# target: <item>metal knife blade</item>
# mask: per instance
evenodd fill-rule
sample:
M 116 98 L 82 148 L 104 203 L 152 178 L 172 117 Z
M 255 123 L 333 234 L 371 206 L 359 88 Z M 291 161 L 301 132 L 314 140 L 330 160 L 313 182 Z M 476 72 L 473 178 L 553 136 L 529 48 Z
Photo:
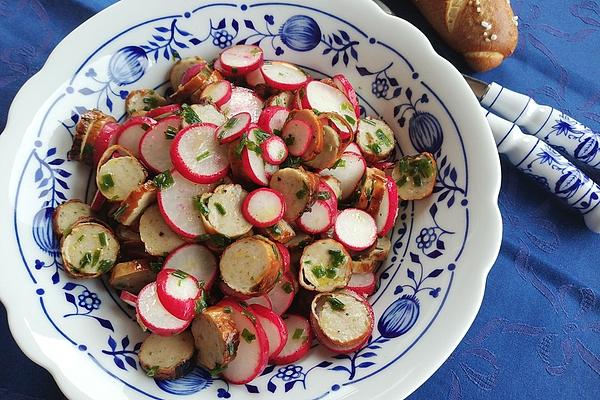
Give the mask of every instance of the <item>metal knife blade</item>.
M 490 88 L 489 84 L 485 82 L 467 75 L 463 74 L 463 76 L 474 93 L 479 101 L 483 99 L 488 92 Z

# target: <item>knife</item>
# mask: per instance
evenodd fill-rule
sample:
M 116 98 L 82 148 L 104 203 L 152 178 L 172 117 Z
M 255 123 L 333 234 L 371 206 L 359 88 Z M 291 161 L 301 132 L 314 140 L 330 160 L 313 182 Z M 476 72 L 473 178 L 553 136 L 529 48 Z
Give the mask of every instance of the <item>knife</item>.
M 578 161 L 594 168 L 600 171 L 600 134 L 593 131 L 560 111 L 548 106 L 538 104 L 530 97 L 510 90 L 496 83 L 490 84 L 463 74 L 469 85 L 482 105 L 501 117 L 521 127 L 525 132 L 542 140 Z

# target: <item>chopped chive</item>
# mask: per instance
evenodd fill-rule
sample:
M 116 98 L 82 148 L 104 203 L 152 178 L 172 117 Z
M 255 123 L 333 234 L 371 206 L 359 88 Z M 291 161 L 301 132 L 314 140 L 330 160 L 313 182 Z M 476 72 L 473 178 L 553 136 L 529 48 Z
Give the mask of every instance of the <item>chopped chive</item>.
M 86 236 L 82 234 L 77 240 L 77 242 L 81 242 L 85 237 Z
M 261 129 L 254 129 L 254 135 L 256 138 L 259 144 L 263 143 L 264 141 L 270 137 L 268 133 Z
M 112 215 L 115 220 L 118 220 L 128 208 L 128 204 L 123 204 L 114 211 Z
M 227 347 L 228 354 L 233 355 L 236 353 L 235 343 L 233 342 L 228 342 Z
M 380 154 L 382 150 L 381 151 L 381 146 L 377 143 L 374 143 L 367 145 L 367 149 L 368 148 L 375 154 Z
M 96 266 L 99 260 L 101 254 L 101 250 L 100 249 L 96 249 L 93 254 L 92 259 L 92 265 L 90 266 L 94 267 Z
M 158 190 L 163 190 L 167 189 L 173 185 L 174 184 L 174 180 L 169 170 L 167 170 L 160 174 L 155 177 L 153 181 L 154 181 L 155 185 L 160 189 Z
M 375 134 L 380 141 L 386 146 L 390 146 L 393 144 L 392 143 L 389 138 L 383 131 L 380 127 L 379 129 L 376 130 Z
M 247 343 L 250 343 L 256 339 L 256 336 L 249 331 L 245 328 L 244 328 L 241 334 L 241 335 Z
M 144 122 L 141 126 L 144 131 L 148 131 L 151 127 L 149 124 L 145 123 Z M 147 111 L 149 110 L 144 110 Z
M 233 128 L 238 121 L 239 120 L 235 117 L 231 117 L 223 126 L 223 129 L 229 129 Z
M 203 200 L 200 196 L 196 196 L 192 198 L 193 205 L 195 209 L 199 211 L 202 215 L 207 216 L 208 216 L 209 212 L 209 210 L 207 206 L 208 200 L 208 198 L 207 198 Z
M 210 151 L 207 150 L 197 156 L 196 159 L 197 161 L 201 161 L 209 157 L 210 155 Z
M 201 120 L 195 111 L 188 105 L 183 103 L 182 107 L 181 114 L 184 119 L 186 123 L 191 124 L 201 123 L 202 121 Z
M 173 126 L 168 126 L 166 130 L 165 131 L 165 135 L 166 139 L 170 140 L 174 139 L 178 132 L 177 128 L 176 128 Z
M 288 156 L 288 157 L 280 166 L 281 169 L 286 168 L 297 168 L 301 165 L 302 161 L 301 157 Z
M 232 308 L 228 306 L 225 306 L 223 309 L 224 312 L 228 314 L 231 314 L 232 312 Z
M 293 290 L 293 288 L 290 282 L 285 282 L 281 287 L 285 293 L 290 294 Z
M 215 363 L 215 368 L 214 368 L 208 371 L 213 377 L 218 375 L 220 374 L 227 369 L 227 365 L 223 366 L 219 363 Z
M 98 271 L 104 273 L 110 270 L 114 264 L 114 262 L 110 260 L 106 259 L 102 260 L 101 260 L 98 265 Z
M 101 189 L 105 190 L 105 191 L 110 189 L 110 188 L 114 187 L 114 181 L 112 175 L 113 174 L 105 174 L 101 176 L 100 181 L 100 185 Z
M 281 136 L 281 132 L 282 133 L 280 129 L 273 129 L 273 134 L 278 135 L 276 136 Z
M 155 97 L 144 97 L 143 99 L 143 103 L 148 105 L 151 109 L 154 108 L 156 108 L 159 104 L 159 99 Z
M 370 119 L 364 118 L 366 119 L 361 119 L 361 122 L 363 122 L 373 126 L 377 125 L 376 124 L 376 123 Z
M 335 169 L 339 167 L 343 167 L 342 168 L 346 166 L 346 160 L 340 158 L 340 159 L 337 160 L 331 168 L 331 169 Z
M 208 301 L 206 291 L 203 290 L 199 299 L 196 300 L 195 305 L 195 310 L 196 314 L 201 314 L 208 306 Z
M 224 216 L 226 215 L 226 211 L 222 204 L 221 203 L 215 202 L 214 204 L 216 208 L 220 215 Z
M 331 196 L 329 192 L 325 191 L 321 192 L 318 192 L 317 197 L 318 200 L 327 200 L 331 198 Z
M 288 136 L 284 138 L 284 140 L 285 144 L 289 146 L 293 145 L 295 142 L 295 137 L 293 136 Z
M 307 195 L 309 191 L 308 187 L 304 181 L 303 184 L 303 189 L 302 189 L 297 192 L 296 193 L 296 198 L 298 199 L 302 199 L 307 196 Z
M 316 278 L 319 279 L 325 276 L 326 274 L 325 270 L 321 265 L 317 265 L 312 268 L 311 271 Z
M 336 298 L 332 296 L 333 297 L 329 297 L 327 301 L 331 305 L 332 309 L 337 311 L 341 311 L 345 309 L 345 305 L 343 302 Z
M 149 266 L 151 270 L 157 273 L 160 272 L 163 266 L 163 260 L 154 260 L 149 262 Z
M 92 256 L 91 252 L 87 252 L 82 258 L 79 263 L 79 267 L 81 268 L 85 268 L 88 264 L 90 264 L 92 260 Z
M 313 113 L 317 116 L 320 116 L 318 115 L 322 114 L 319 110 L 315 109 L 312 109 Z
M 176 270 L 172 272 L 171 271 L 171 275 L 177 278 L 182 280 L 187 278 L 189 275 L 185 272 L 181 270 Z
M 325 270 L 325 274 L 327 278 L 332 279 L 336 278 L 337 274 L 337 269 L 334 267 L 330 267 Z
M 352 111 L 354 110 L 352 106 L 349 102 L 343 102 L 340 107 L 341 110 L 344 111 Z
M 157 372 L 158 372 L 159 366 L 152 366 L 147 372 L 146 370 L 146 374 L 148 377 L 152 377 L 156 376 Z
M 292 339 L 293 338 L 295 340 L 301 339 L 304 333 L 304 329 L 300 328 L 299 328 L 295 329 Z
M 98 234 L 98 236 L 101 247 L 103 247 L 107 246 L 107 237 L 105 232 L 102 232 Z
M 356 122 L 356 120 L 352 117 L 346 114 L 345 113 L 344 117 L 349 124 L 354 125 Z
M 256 323 L 256 318 L 254 314 L 245 309 L 242 312 L 243 316 L 244 315 L 248 318 L 254 323 Z

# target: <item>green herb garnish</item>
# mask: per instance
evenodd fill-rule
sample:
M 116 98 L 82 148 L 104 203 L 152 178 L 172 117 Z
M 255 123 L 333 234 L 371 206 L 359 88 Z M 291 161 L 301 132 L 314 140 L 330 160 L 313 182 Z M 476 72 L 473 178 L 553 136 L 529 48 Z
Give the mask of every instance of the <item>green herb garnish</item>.
M 177 128 L 176 128 L 173 126 L 168 126 L 166 130 L 165 131 L 165 138 L 169 140 L 170 140 L 174 139 L 178 132 Z
M 331 305 L 332 309 L 337 311 L 341 311 L 345 309 L 345 304 L 341 301 L 338 299 L 334 297 L 329 297 L 327 300 L 330 305 Z
M 356 122 L 356 120 L 352 117 L 346 114 L 345 113 L 344 117 L 349 124 L 354 125 Z
M 241 335 L 247 343 L 250 343 L 256 339 L 256 336 L 250 332 L 245 328 L 244 328 L 241 334 Z
M 192 198 L 193 205 L 195 209 L 205 216 L 208 216 L 209 212 L 208 206 L 208 202 L 209 198 L 202 199 L 201 196 L 196 196 Z M 209 238 L 204 239 L 205 240 Z
M 213 377 L 218 375 L 220 374 L 227 369 L 227 365 L 223 366 L 219 363 L 215 363 L 215 368 L 214 368 L 208 371 Z
M 292 337 L 295 340 L 301 339 L 304 333 L 304 329 L 300 328 L 296 328 Z
M 206 291 L 202 290 L 202 292 L 200 298 L 196 300 L 195 305 L 195 310 L 196 314 L 199 314 L 203 312 L 208 306 L 208 300 Z
M 326 191 L 322 191 L 324 192 L 318 192 L 317 197 L 318 200 L 329 200 L 331 197 L 330 193 Z
M 206 150 L 197 156 L 196 159 L 197 161 L 201 161 L 209 157 L 210 157 L 210 151 Z
M 232 312 L 232 308 L 230 306 L 226 306 L 223 308 L 223 312 L 228 313 L 226 314 L 231 314 Z
M 322 112 L 320 112 L 320 111 L 316 109 L 312 109 L 313 113 L 317 116 L 318 116 L 322 114 Z
M 181 111 L 181 114 L 185 122 L 189 124 L 194 124 L 203 122 L 201 120 L 195 111 L 188 105 L 183 103 Z
M 101 254 L 101 250 L 100 249 L 96 249 L 93 254 L 91 262 L 93 264 L 90 266 L 95 267 L 98 262 Z
M 220 215 L 224 216 L 226 215 L 226 211 L 222 204 L 221 203 L 215 202 L 214 204 L 216 208 Z
M 128 208 L 128 204 L 123 204 L 114 211 L 112 215 L 115 220 L 118 220 Z
M 335 169 L 339 167 L 343 167 L 342 168 L 346 166 L 346 160 L 345 160 L 341 158 L 339 159 L 338 159 L 330 169 Z
M 165 262 L 161 259 L 157 260 L 154 260 L 149 262 L 149 268 L 153 271 L 157 273 L 161 271 L 163 266 L 163 262 Z
M 156 376 L 157 372 L 158 372 L 159 366 L 154 366 L 145 372 L 148 377 L 152 377 Z
M 276 136 L 281 136 L 281 132 L 282 133 L 280 129 L 273 129 L 273 134 L 278 135 Z
M 281 285 L 281 287 L 285 293 L 290 294 L 293 290 L 293 288 L 290 282 L 285 282 L 285 283 Z
M 112 175 L 113 174 L 105 174 L 101 176 L 100 181 L 100 188 L 106 191 L 113 187 L 114 187 L 114 181 Z
M 174 184 L 174 180 L 170 172 L 168 170 L 156 176 L 153 180 L 154 184 L 160 189 L 158 190 L 163 190 L 167 189 L 173 185 Z
M 269 228 L 268 228 L 271 233 L 275 236 L 278 236 L 282 234 L 282 232 L 281 227 L 277 224 Z
M 209 238 L 214 245 L 220 248 L 224 248 L 230 245 L 233 241 L 232 239 L 226 236 L 219 234 L 213 234 L 209 236 Z
M 227 347 L 228 354 L 233 355 L 236 353 L 235 343 L 233 342 L 228 342 Z
M 375 122 L 369 119 L 365 118 L 366 119 L 362 119 L 359 121 L 366 123 L 370 125 L 375 126 L 376 124 Z
M 182 280 L 187 278 L 190 275 L 185 272 L 181 270 L 176 270 L 172 272 L 171 271 L 171 275 L 177 278 Z
M 375 134 L 380 141 L 386 146 L 390 146 L 393 144 L 392 143 L 389 138 L 383 131 L 381 128 L 380 128 L 375 131 Z
M 372 143 L 366 146 L 366 147 L 371 150 L 374 154 L 380 154 L 382 150 L 380 145 L 377 143 Z
M 86 236 L 82 234 L 77 240 L 77 242 L 79 242 L 83 241 L 83 240 L 85 237 Z
M 98 234 L 98 236 L 101 247 L 103 247 L 107 246 L 107 237 L 105 232 L 102 232 Z
M 258 144 L 261 144 L 262 143 L 270 137 L 270 136 L 268 133 L 261 129 L 254 129 L 254 135 L 256 138 L 258 142 Z
M 91 252 L 87 252 L 82 258 L 79 263 L 79 267 L 81 268 L 85 268 L 88 264 L 90 264 L 92 260 L 92 256 Z
M 98 271 L 104 273 L 110 270 L 114 264 L 114 262 L 110 260 L 106 259 L 102 260 L 101 260 L 98 265 Z
M 318 279 L 323 278 L 326 274 L 326 272 L 322 265 L 318 265 L 313 267 L 312 267 L 311 271 L 316 278 Z
M 290 146 L 294 144 L 295 142 L 295 137 L 293 136 L 288 136 L 284 138 L 284 141 L 287 146 Z
M 302 161 L 301 157 L 288 156 L 288 157 L 280 166 L 281 169 L 286 168 L 297 168 L 301 165 Z
M 309 191 L 308 187 L 304 181 L 303 184 L 303 188 L 295 193 L 297 199 L 302 199 L 307 196 Z
M 152 127 L 149 124 L 145 123 L 144 122 L 141 126 L 143 130 L 147 131 Z
M 144 107 L 144 111 L 148 111 L 151 109 L 156 108 L 159 104 L 159 99 L 156 97 L 144 97 L 142 102 L 148 106 Z

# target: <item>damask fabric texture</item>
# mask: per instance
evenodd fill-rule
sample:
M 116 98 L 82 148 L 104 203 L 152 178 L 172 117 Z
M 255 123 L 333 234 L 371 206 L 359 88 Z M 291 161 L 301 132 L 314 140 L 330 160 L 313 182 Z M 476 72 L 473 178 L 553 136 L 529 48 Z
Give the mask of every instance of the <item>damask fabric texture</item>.
M 463 341 L 444 365 L 419 389 L 412 395 L 411 399 L 516 399 L 528 398 L 583 399 L 600 399 L 600 262 L 600 236 L 588 232 L 580 217 L 502 161 L 503 182 L 499 201 L 504 223 L 504 236 L 500 255 L 490 274 L 481 311 Z M 516 54 L 496 70 L 479 76 L 532 96 L 539 102 L 561 109 L 596 131 L 600 131 L 600 87 L 597 70 L 600 65 L 600 2 L 585 0 L 513 0 L 512 5 L 519 16 L 520 40 Z M 9 105 L 20 86 L 41 67 L 54 46 L 75 27 L 113 2 L 108 0 L 0 0 L 0 130 L 4 128 Z M 64 398 L 49 374 L 35 365 L 22 354 L 9 334 L 4 309 L 0 306 L 0 343 L 4 351 L 0 361 L 0 399 L 23 400 Z M 412 7 L 404 2 L 386 0 L 393 12 L 420 27 L 433 42 L 438 52 L 449 59 L 464 72 L 469 72 L 460 58 L 445 46 Z M 596 181 L 600 183 L 600 174 L 587 170 Z

